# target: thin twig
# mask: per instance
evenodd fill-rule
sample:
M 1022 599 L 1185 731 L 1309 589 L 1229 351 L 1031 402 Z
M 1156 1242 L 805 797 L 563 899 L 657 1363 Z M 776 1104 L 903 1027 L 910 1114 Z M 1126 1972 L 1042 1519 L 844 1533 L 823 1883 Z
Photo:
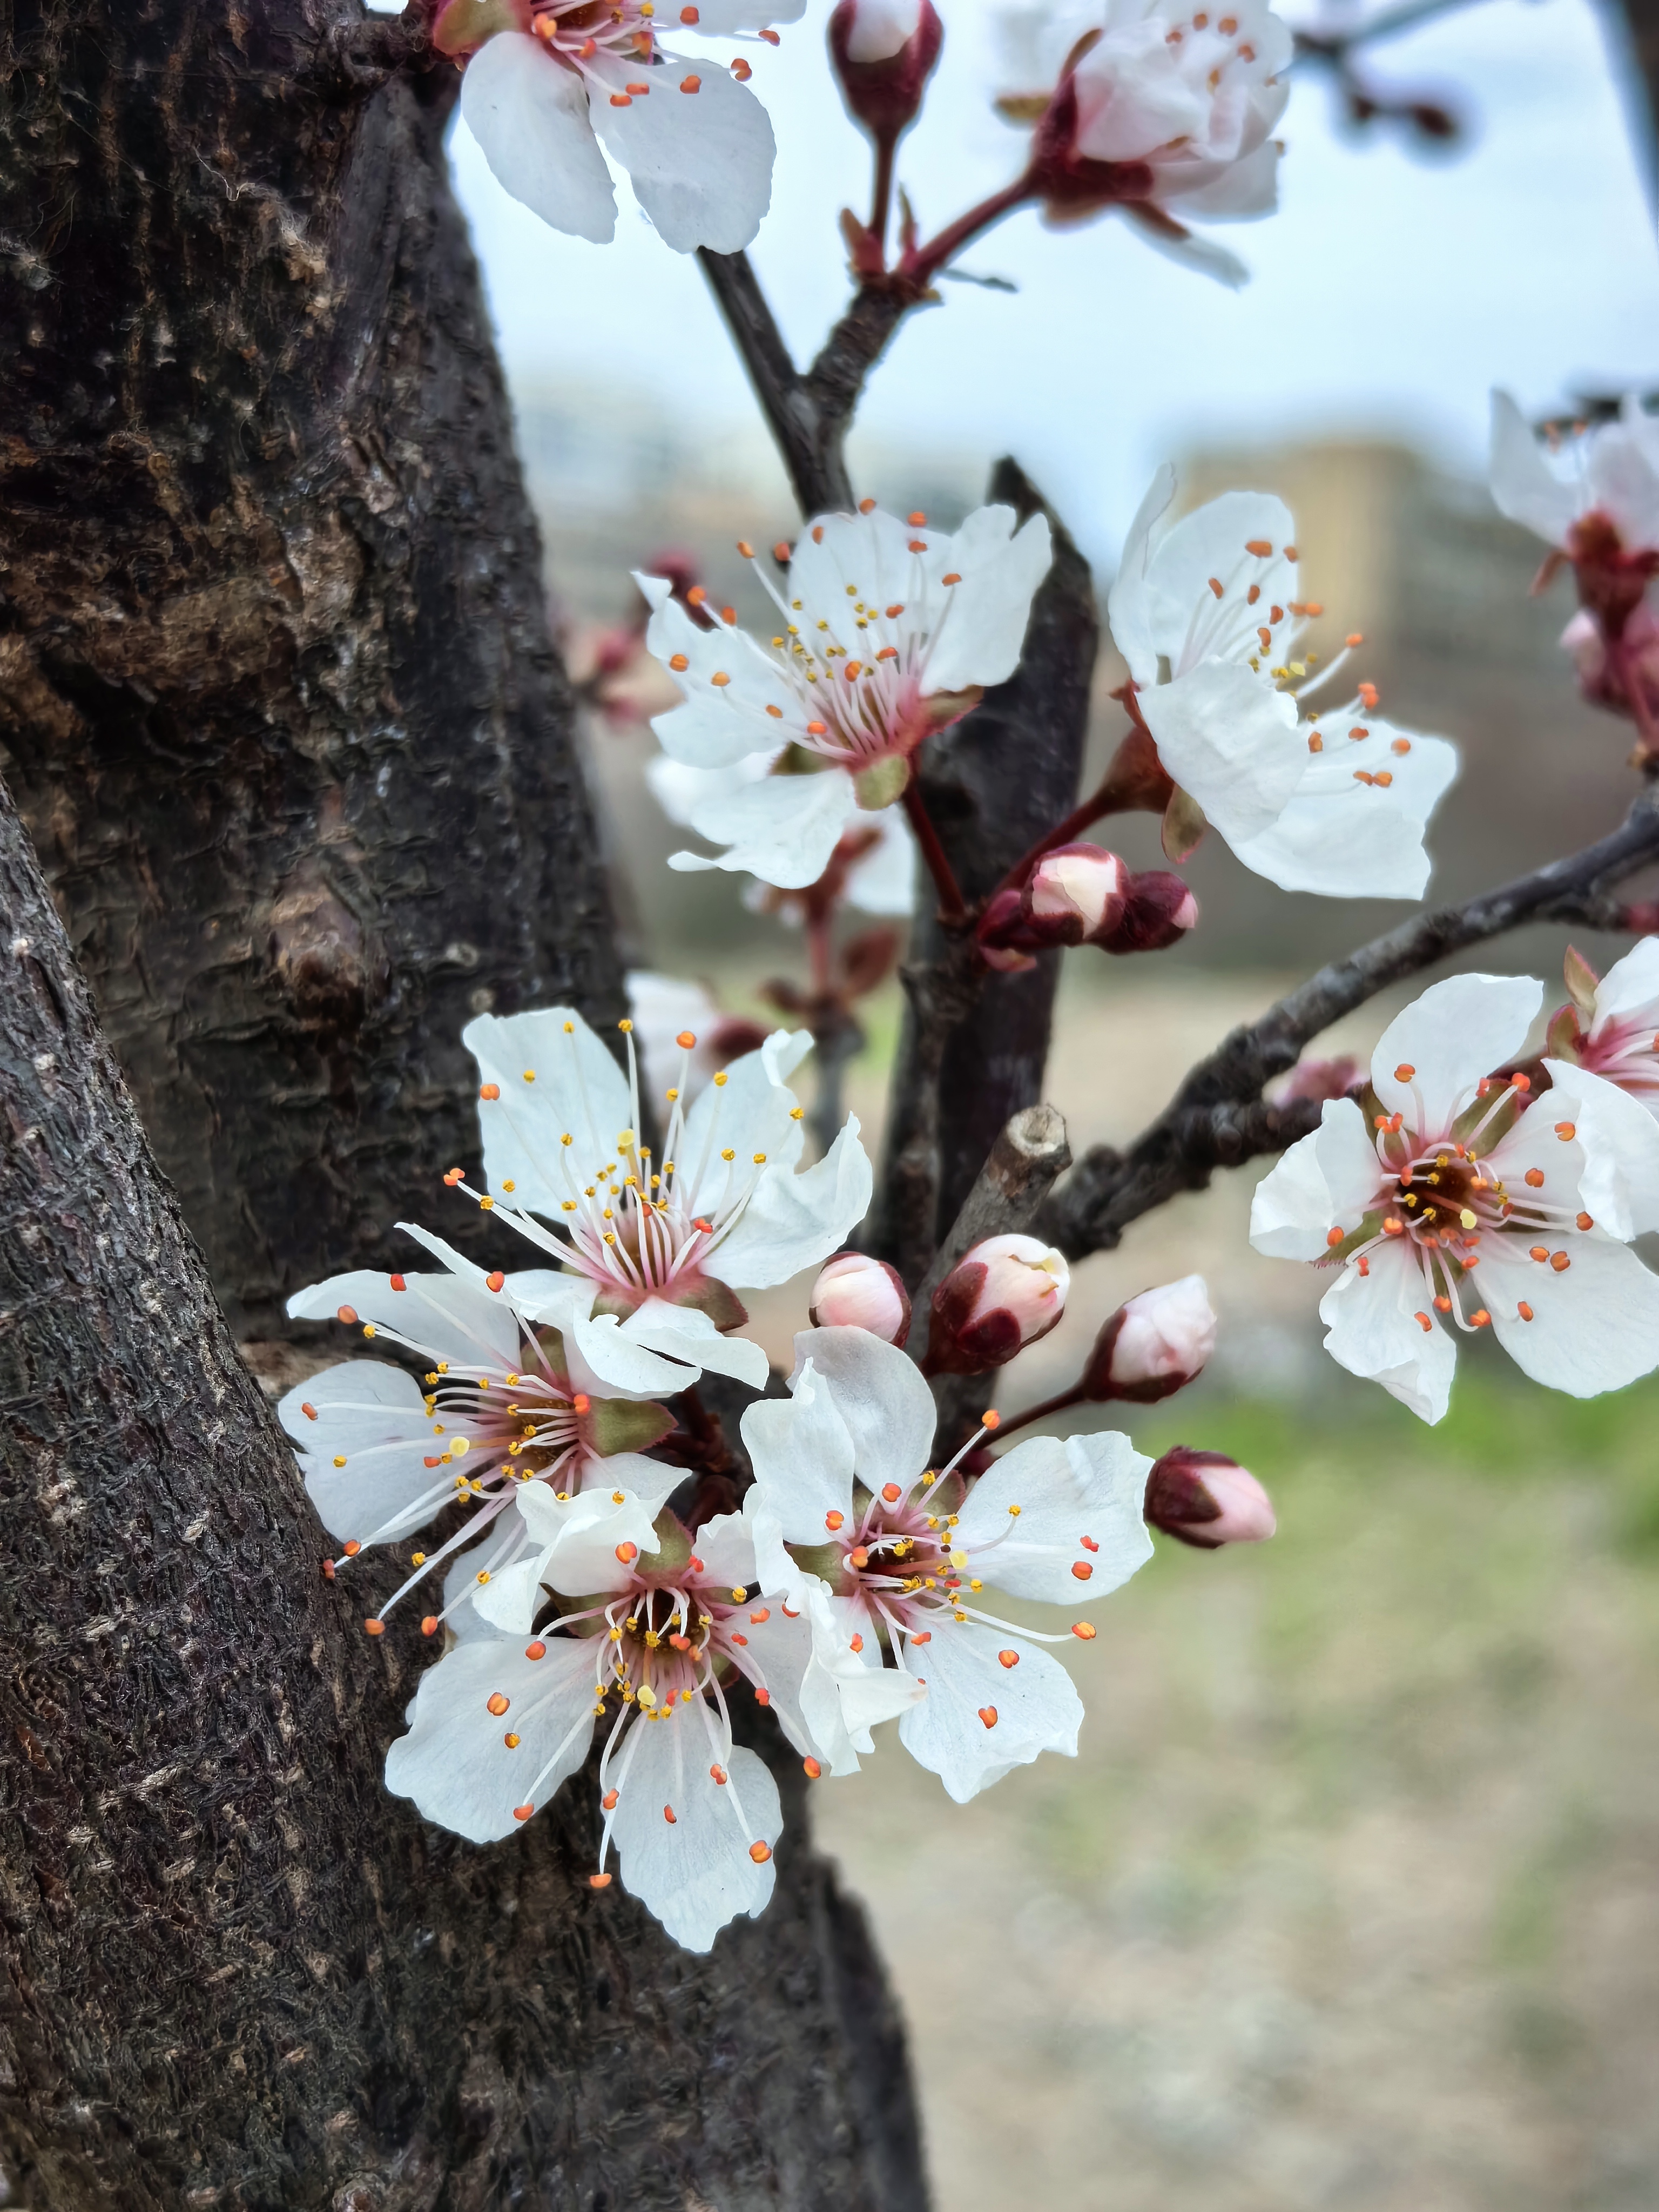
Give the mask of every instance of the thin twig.
M 1491 892 L 1419 915 L 1319 971 L 1253 1024 L 1238 1029 L 1188 1074 L 1168 1107 L 1125 1152 L 1093 1147 L 1047 1207 L 1039 1228 L 1073 1258 L 1115 1247 L 1127 1224 L 1185 1190 L 1205 1188 L 1213 1170 L 1282 1149 L 1318 1124 L 1319 1104 L 1303 1099 L 1276 1107 L 1261 1100 L 1263 1085 L 1293 1066 L 1308 1043 L 1335 1021 L 1392 984 L 1430 967 L 1455 951 L 1535 921 L 1571 921 L 1606 928 L 1624 927 L 1623 910 L 1606 896 L 1608 888 L 1659 858 L 1659 787 L 1650 786 L 1635 799 L 1622 827 L 1599 842 Z

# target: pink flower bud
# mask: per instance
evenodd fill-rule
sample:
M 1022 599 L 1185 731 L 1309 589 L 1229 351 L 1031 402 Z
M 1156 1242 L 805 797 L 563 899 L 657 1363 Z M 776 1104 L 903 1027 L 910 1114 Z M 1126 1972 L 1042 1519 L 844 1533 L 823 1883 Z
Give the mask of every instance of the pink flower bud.
M 1120 915 L 1088 939 L 1112 954 L 1125 954 L 1164 949 L 1175 943 L 1197 923 L 1199 911 L 1197 901 L 1182 878 L 1167 871 L 1151 871 L 1135 874 L 1130 880 Z
M 1196 1548 L 1218 1548 L 1226 1543 L 1261 1541 L 1275 1534 L 1276 1520 L 1268 1494 L 1255 1477 L 1224 1455 L 1179 1446 L 1158 1460 L 1148 1480 L 1145 1504 L 1145 1518 L 1152 1526 Z
M 865 1255 L 851 1252 L 836 1256 L 824 1266 L 814 1285 L 810 1301 L 810 1316 L 814 1327 L 854 1326 L 899 1347 L 906 1344 L 911 1323 L 911 1303 L 899 1274 L 891 1266 Z
M 1118 856 L 1091 844 L 1076 843 L 1057 848 L 1042 856 L 1021 889 L 1000 890 L 988 902 L 977 932 L 981 951 L 992 966 L 1030 964 L 1028 960 L 1006 962 L 995 957 L 1001 953 L 1029 955 L 1054 947 L 1099 940 L 1097 933 L 1119 926 L 1132 874 Z
M 934 1293 L 925 1372 L 976 1373 L 1006 1363 L 1056 1325 L 1063 1314 L 1070 1273 L 1062 1254 L 1027 1235 L 1009 1234 L 988 1238 L 972 1247 Z
M 848 111 L 878 141 L 896 142 L 919 112 L 927 78 L 937 63 L 944 36 L 943 24 L 931 0 L 840 0 L 830 15 L 828 35 L 830 57 Z
M 1116 1311 L 1102 1328 L 1082 1378 L 1082 1395 L 1094 1402 L 1124 1400 L 1142 1403 L 1157 1402 L 1180 1389 L 1202 1370 L 1215 1349 L 1216 1320 L 1202 1277 L 1194 1273 L 1171 1284 L 1140 1292 Z
M 1302 1101 L 1318 1103 L 1341 1098 L 1360 1089 L 1367 1077 L 1359 1062 L 1351 1056 L 1339 1056 L 1329 1059 L 1304 1058 L 1271 1092 L 1276 1104 Z

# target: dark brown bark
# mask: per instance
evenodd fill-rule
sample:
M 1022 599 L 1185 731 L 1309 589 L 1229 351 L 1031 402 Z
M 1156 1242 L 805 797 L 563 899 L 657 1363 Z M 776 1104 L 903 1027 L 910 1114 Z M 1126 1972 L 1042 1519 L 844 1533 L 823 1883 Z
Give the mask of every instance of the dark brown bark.
M 266 0 L 247 10 L 173 0 L 18 0 L 0 42 L 0 729 L 11 779 L 152 1139 L 240 1330 L 271 1330 L 288 1291 L 335 1268 L 384 1259 L 398 1215 L 433 1199 L 441 1171 L 476 1148 L 462 1029 L 471 1012 L 568 1000 L 610 1020 L 619 1013 L 619 976 L 565 683 L 545 632 L 538 551 L 471 257 L 447 181 L 440 136 L 457 80 L 448 64 L 381 81 L 406 33 L 340 0 Z
M 441 150 L 452 70 L 387 75 L 419 42 L 340 0 L 199 7 L 189 0 L 19 0 L 0 32 L 0 736 L 115 1049 L 106 1048 L 9 802 L 0 817 L 0 1384 L 6 1439 L 0 1578 L 0 2161 L 10 2201 L 46 2207 L 638 2207 L 826 2205 L 920 2212 L 926 2196 L 902 2036 L 860 1916 L 807 1844 L 800 1765 L 764 1729 L 789 1814 L 774 1906 L 698 1960 L 678 1952 L 623 1892 L 586 1889 L 595 1836 L 592 1774 L 507 1844 L 481 1851 L 425 1826 L 381 1788 L 380 1765 L 427 1651 L 411 1623 L 370 1644 L 356 1632 L 364 1597 L 317 1578 L 320 1533 L 214 1298 L 197 1238 L 239 1329 L 270 1329 L 286 1291 L 335 1267 L 383 1261 L 399 1212 L 436 1213 L 439 1171 L 476 1150 L 471 1068 L 458 1037 L 471 1012 L 571 999 L 600 1018 L 618 1012 L 618 968 L 498 370 Z M 179 1196 L 156 1173 L 133 1101 Z
M 912 1289 L 920 1282 L 1010 1116 L 1038 1101 L 1048 1050 L 1060 955 L 1042 955 L 1036 970 L 1017 975 L 976 973 L 968 943 L 927 913 L 919 921 L 904 976 L 909 1000 L 893 1082 L 886 1154 L 872 1249 L 896 1266 Z M 1098 642 L 1098 619 L 1088 564 L 1018 464 L 1006 459 L 994 470 L 988 495 L 1026 516 L 1042 509 L 1054 533 L 1054 562 L 1035 601 L 1021 666 L 1009 681 L 988 691 L 980 707 L 920 753 L 920 789 L 969 903 L 984 898 L 1019 857 L 1075 803 L 1087 728 L 1090 680 Z
M 46 2212 L 210 2206 L 389 2212 L 532 2203 L 563 2208 L 834 2207 L 839 2212 L 923 2212 L 926 2200 L 902 2036 L 860 1915 L 805 1840 L 800 1765 L 764 1729 L 790 1815 L 771 1909 L 725 1932 L 708 1960 L 679 1954 L 623 1893 L 586 1888 L 597 1832 L 591 1771 L 519 1837 L 481 1850 L 427 1827 L 380 1786 L 379 1763 L 421 1662 L 418 1634 L 356 1635 L 357 1603 L 317 1576 L 318 1534 L 289 1454 L 237 1352 L 177 1203 L 159 1176 L 3 787 L 0 793 L 0 1393 L 6 1424 L 0 1624 L 0 2167 L 8 2201 Z

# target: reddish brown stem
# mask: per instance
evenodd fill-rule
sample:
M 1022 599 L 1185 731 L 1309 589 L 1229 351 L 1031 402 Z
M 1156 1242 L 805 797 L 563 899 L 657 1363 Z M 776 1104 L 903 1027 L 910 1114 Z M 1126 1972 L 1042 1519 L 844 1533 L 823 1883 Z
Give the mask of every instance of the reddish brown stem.
M 945 924 L 961 924 L 967 920 L 966 904 L 951 863 L 926 807 L 917 784 L 914 780 L 906 787 L 902 799 L 904 809 L 939 896 L 939 920 Z
M 905 254 L 898 265 L 898 275 L 924 287 L 974 239 L 1033 197 L 1036 185 L 1029 168 L 1009 185 L 970 209 L 927 244 Z
M 896 137 L 884 133 L 876 138 L 872 211 L 868 228 L 882 252 L 884 263 L 885 243 L 890 216 L 896 142 Z
M 1071 841 L 1095 822 L 1109 815 L 1128 811 L 1163 811 L 1173 787 L 1158 758 L 1149 736 L 1137 722 L 1121 742 L 1105 775 L 1094 793 L 1036 842 L 1006 874 L 996 890 L 1019 890 L 1044 855 Z
M 1041 1402 L 1011 1418 L 1000 1419 L 993 1437 L 988 1437 L 987 1441 L 1000 1442 L 1004 1437 L 1042 1419 L 1085 1401 L 1085 1393 L 1079 1383 L 1072 1389 Z

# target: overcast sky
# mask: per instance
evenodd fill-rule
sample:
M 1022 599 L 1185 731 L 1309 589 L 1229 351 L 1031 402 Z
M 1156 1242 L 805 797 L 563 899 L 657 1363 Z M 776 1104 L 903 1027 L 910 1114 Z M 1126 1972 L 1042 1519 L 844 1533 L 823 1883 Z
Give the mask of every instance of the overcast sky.
M 1115 547 L 1152 466 L 1182 444 L 1365 428 L 1403 432 L 1454 463 L 1479 466 L 1489 386 L 1504 382 L 1528 406 L 1558 403 L 1579 385 L 1659 380 L 1659 253 L 1600 24 L 1584 0 L 1488 0 L 1375 52 L 1378 77 L 1443 90 L 1473 117 L 1474 144 L 1458 160 L 1413 160 L 1389 134 L 1339 135 L 1328 84 L 1308 71 L 1286 112 L 1280 213 L 1219 233 L 1255 272 L 1239 295 L 1162 260 L 1114 220 L 1060 234 L 1022 213 L 973 248 L 967 265 L 1016 280 L 1018 296 L 951 286 L 945 307 L 914 317 L 872 381 L 861 419 L 883 438 L 1018 453 L 1042 482 L 1066 487 L 1060 500 L 1091 551 Z M 511 376 L 637 391 L 690 428 L 724 432 L 748 407 L 746 389 L 694 262 L 664 248 L 622 190 L 617 241 L 602 248 L 552 233 L 496 186 L 463 124 L 453 147 Z M 749 48 L 780 143 L 773 203 L 753 254 L 797 353 L 811 349 L 845 296 L 836 210 L 867 194 L 865 144 L 842 115 L 823 56 L 827 0 L 817 0 L 777 53 Z M 988 8 L 939 0 L 948 27 L 945 55 L 922 122 L 902 149 L 901 168 L 930 230 L 1007 178 L 1019 143 L 988 106 L 994 76 Z

